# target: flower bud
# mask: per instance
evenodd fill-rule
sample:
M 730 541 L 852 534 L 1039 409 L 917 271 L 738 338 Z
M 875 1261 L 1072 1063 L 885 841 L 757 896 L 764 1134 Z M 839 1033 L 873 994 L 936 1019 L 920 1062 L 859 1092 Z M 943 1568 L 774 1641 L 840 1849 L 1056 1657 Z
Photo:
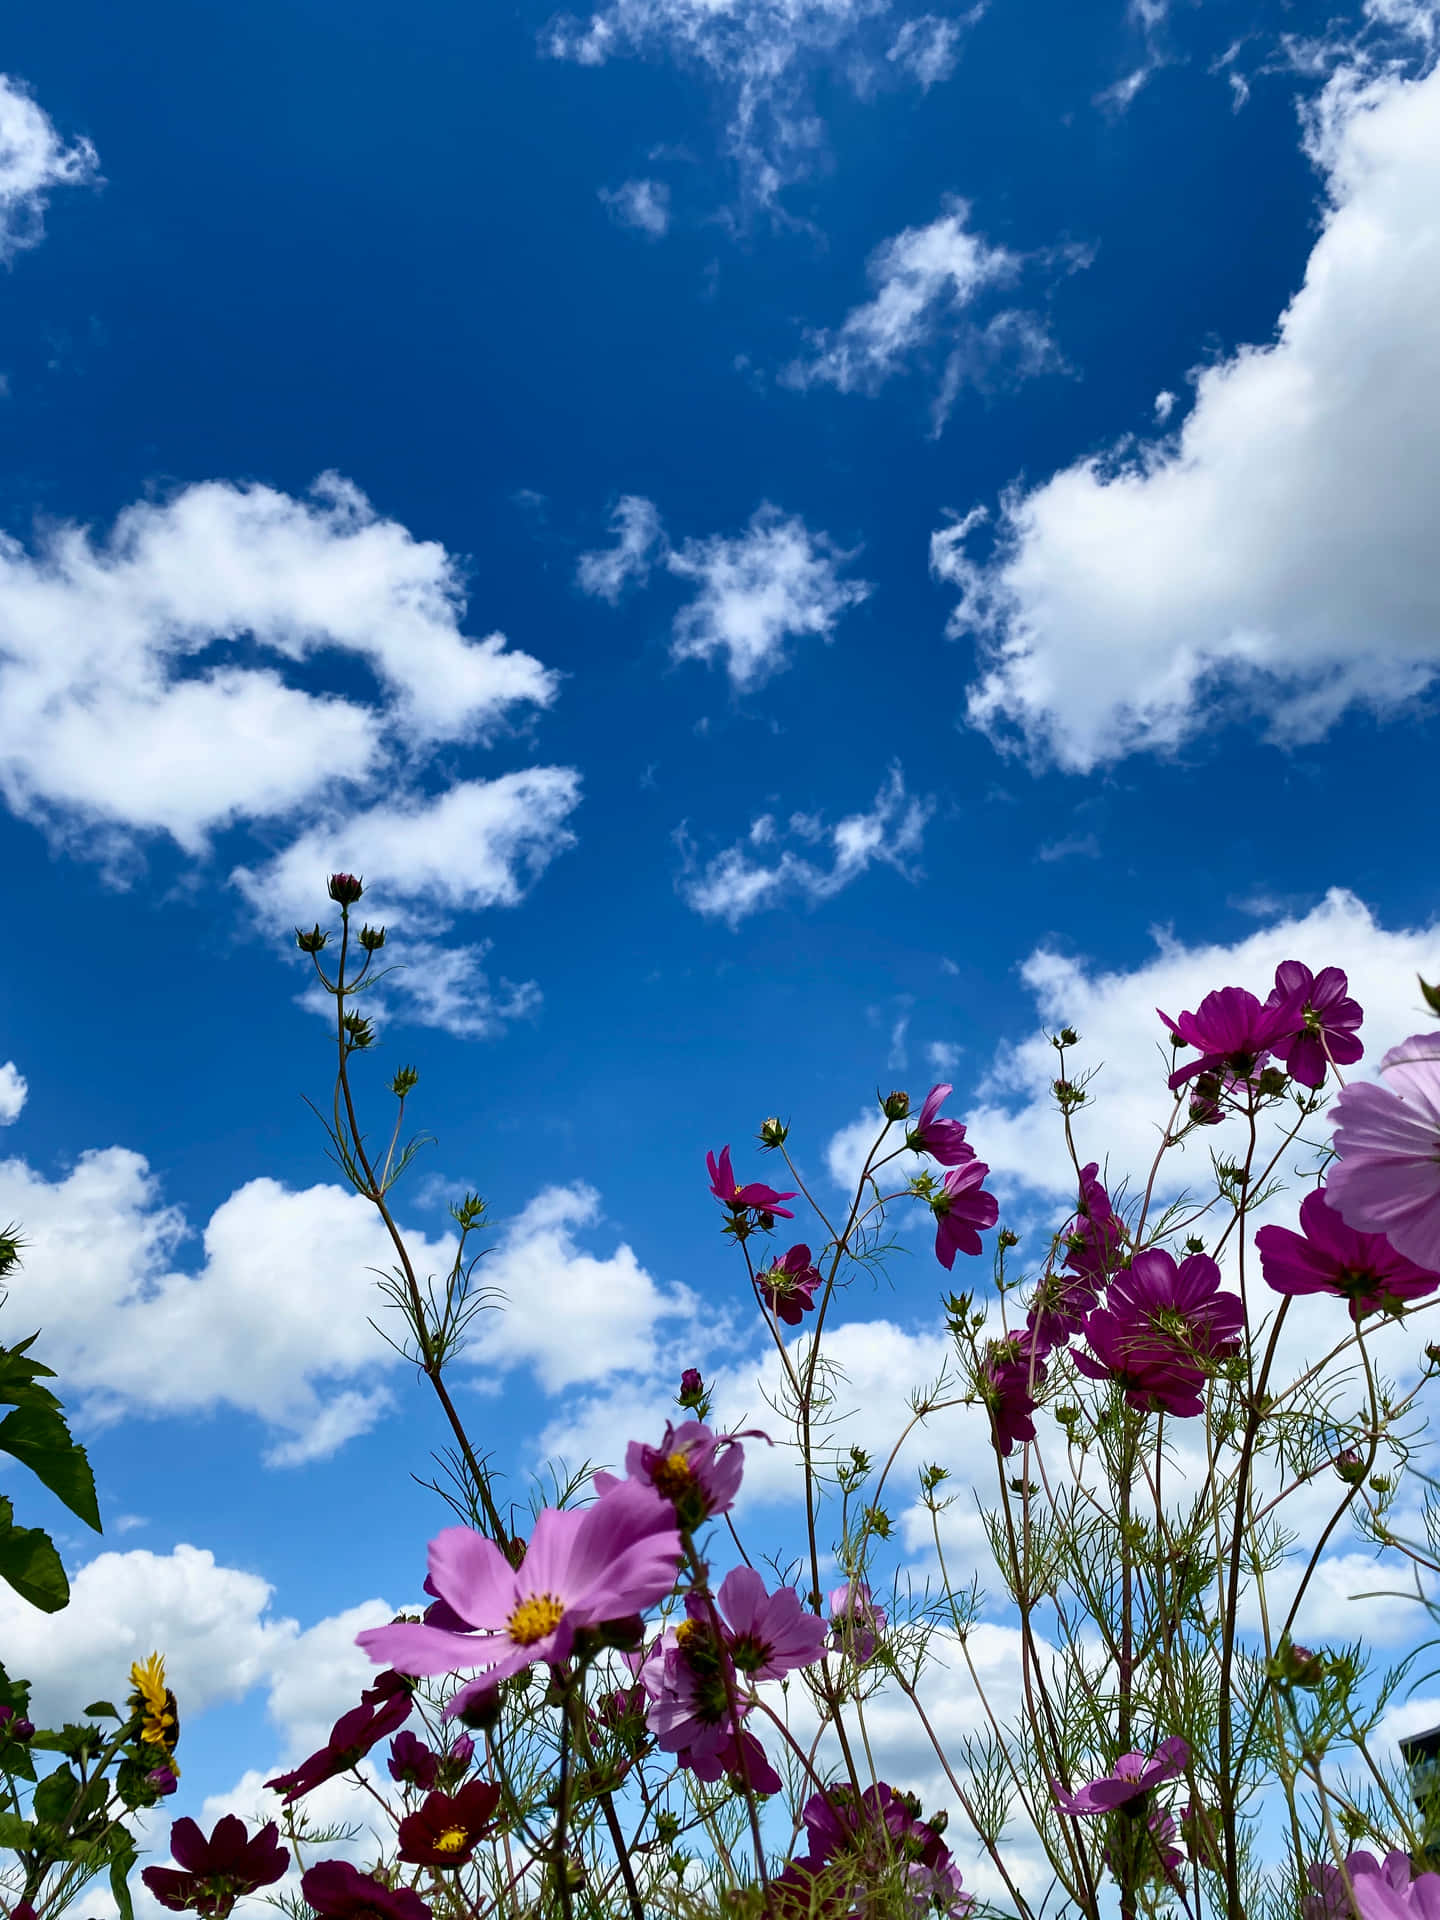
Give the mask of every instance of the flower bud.
M 404 1066 L 398 1070 L 391 1083 L 390 1090 L 395 1097 L 404 1098 L 418 1083 L 419 1073 L 413 1066 Z
M 1358 1485 L 1365 1479 L 1366 1467 L 1361 1455 L 1353 1449 L 1346 1449 L 1335 1458 L 1332 1464 L 1338 1476 L 1348 1485 Z
M 166 1797 L 175 1793 L 178 1789 L 178 1777 L 170 1765 L 161 1765 L 150 1771 L 145 1775 L 146 1783 L 161 1797 Z
M 906 1118 L 910 1111 L 910 1098 L 907 1091 L 897 1090 L 891 1092 L 881 1100 L 882 1111 L 887 1120 L 898 1121 Z
M 691 1367 L 683 1371 L 676 1400 L 678 1406 L 698 1412 L 705 1404 L 707 1395 L 702 1376 L 698 1369 Z
M 326 945 L 330 937 L 329 933 L 321 929 L 317 923 L 312 930 L 296 929 L 297 946 L 302 952 L 313 954 L 320 952 Z
M 474 1755 L 475 1743 L 468 1733 L 457 1736 L 451 1744 L 448 1758 L 462 1765 L 468 1765 Z
M 14 1719 L 9 1731 L 9 1736 L 18 1741 L 27 1741 L 32 1738 L 36 1730 L 33 1722 L 23 1715 Z
M 1431 1367 L 1440 1367 L 1440 1344 L 1431 1342 L 1424 1349 L 1425 1359 Z
M 360 878 L 347 872 L 340 872 L 330 876 L 328 883 L 328 892 L 331 899 L 343 906 L 351 905 L 359 901 L 364 891 L 363 882 Z
M 385 946 L 386 932 L 384 927 L 373 928 L 367 924 L 361 928 L 358 938 L 361 946 L 368 953 L 372 953 Z
M 1079 1042 L 1079 1037 L 1077 1031 L 1067 1025 L 1052 1037 L 1051 1043 L 1057 1050 L 1076 1046 Z
M 1020 1236 L 1012 1230 L 1007 1227 L 1001 1229 L 997 1237 L 997 1242 L 1000 1247 L 1007 1250 L 1019 1244 Z
M 457 1716 L 465 1727 L 487 1731 L 495 1726 L 500 1716 L 501 1706 L 500 1688 L 498 1684 L 484 1690 L 470 1701 Z
M 1261 1095 L 1273 1097 L 1283 1094 L 1288 1084 L 1288 1077 L 1280 1068 L 1266 1067 L 1259 1075 L 1257 1085 Z
M 772 1150 L 781 1147 L 788 1136 L 789 1129 L 778 1118 L 773 1116 L 763 1120 L 758 1136 L 761 1147 Z

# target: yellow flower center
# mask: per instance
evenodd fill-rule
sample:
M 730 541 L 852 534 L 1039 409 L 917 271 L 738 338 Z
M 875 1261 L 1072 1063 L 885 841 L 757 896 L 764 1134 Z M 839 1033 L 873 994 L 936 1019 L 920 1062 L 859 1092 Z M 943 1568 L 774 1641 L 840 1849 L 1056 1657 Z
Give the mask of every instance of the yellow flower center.
M 670 1454 L 651 1469 L 651 1479 L 656 1489 L 665 1497 L 673 1501 L 688 1491 L 693 1481 L 693 1475 L 684 1452 L 677 1450 Z
M 512 1613 L 507 1624 L 510 1637 L 517 1645 L 528 1646 L 542 1639 L 557 1627 L 565 1610 L 562 1602 L 550 1594 L 533 1595 L 519 1604 Z
M 698 1625 L 693 1619 L 687 1618 L 677 1624 L 675 1631 L 677 1646 L 684 1647 L 700 1630 Z
M 434 1843 L 435 1850 L 445 1853 L 459 1852 L 466 1844 L 469 1837 L 466 1828 L 454 1827 L 446 1830 L 437 1836 Z

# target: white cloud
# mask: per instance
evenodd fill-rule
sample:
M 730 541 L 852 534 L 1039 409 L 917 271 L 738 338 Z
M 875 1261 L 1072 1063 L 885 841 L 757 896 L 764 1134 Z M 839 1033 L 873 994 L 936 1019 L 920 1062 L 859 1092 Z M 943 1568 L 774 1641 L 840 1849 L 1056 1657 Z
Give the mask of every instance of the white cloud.
M 663 237 L 668 230 L 670 219 L 670 189 L 667 183 L 646 179 L 629 179 L 613 190 L 601 189 L 598 195 L 618 224 L 633 228 L 655 239 Z
M 474 1327 L 474 1354 L 484 1366 L 531 1366 L 545 1392 L 554 1394 L 622 1372 L 642 1371 L 652 1363 L 660 1325 L 666 1324 L 666 1343 L 687 1336 L 698 1307 L 694 1295 L 683 1286 L 661 1287 L 640 1264 L 631 1248 L 623 1242 L 603 1258 L 581 1251 L 574 1230 L 593 1227 L 600 1219 L 600 1199 L 594 1190 L 578 1183 L 544 1189 L 508 1227 L 486 1262 L 482 1277 L 506 1302 L 503 1315 L 483 1316 Z
M 814 904 L 834 896 L 878 861 L 915 880 L 924 830 L 933 811 L 933 800 L 908 796 L 899 766 L 892 769 L 869 811 L 845 817 L 831 828 L 806 831 L 812 824 L 805 816 L 791 817 L 790 832 L 810 845 L 819 837 L 828 841 L 832 859 L 826 867 L 786 846 L 771 865 L 753 858 L 742 841 L 711 857 L 700 872 L 687 871 L 679 883 L 683 898 L 702 916 L 724 919 L 733 929 L 749 915 L 797 894 Z M 750 844 L 769 844 L 773 836 L 773 830 L 757 841 L 752 826 Z
M 932 537 L 933 568 L 962 592 L 950 630 L 978 635 L 982 671 L 969 696 L 970 720 L 999 740 L 1022 741 L 1034 756 L 1080 772 L 1135 750 L 1174 748 L 1225 703 L 1265 712 L 1272 738 L 1315 739 L 1352 705 L 1390 713 L 1431 683 L 1440 667 L 1440 570 L 1430 505 L 1440 487 L 1440 341 L 1429 321 L 1440 295 L 1440 69 L 1419 80 L 1350 64 L 1334 75 L 1306 119 L 1306 146 L 1327 182 L 1323 228 L 1272 344 L 1244 347 L 1194 376 L 1195 401 L 1179 433 L 1154 442 L 1121 442 L 1108 457 L 1086 457 L 1029 490 L 1018 484 L 1004 498 L 996 550 L 987 562 L 972 558 L 965 545 L 985 515 L 977 509 Z
M 610 526 L 616 537 L 612 547 L 583 553 L 577 566 L 577 581 L 583 591 L 616 604 L 625 588 L 633 579 L 640 587 L 646 584 L 657 548 L 662 554 L 668 551 L 658 510 L 651 501 L 641 496 L 623 495 L 611 515 Z
M 671 573 L 698 583 L 697 597 L 676 617 L 672 652 L 676 658 L 709 660 L 722 655 L 734 685 L 742 691 L 757 684 L 785 665 L 785 642 L 793 636 L 818 635 L 829 642 L 839 616 L 868 597 L 871 590 L 866 582 L 840 579 L 838 570 L 853 556 L 836 547 L 824 534 L 811 535 L 803 520 L 766 503 L 756 509 L 744 534 L 688 540 L 665 559 Z
M 0 262 L 9 261 L 18 251 L 36 245 L 43 236 L 43 218 L 52 188 L 88 184 L 98 178 L 98 157 L 92 144 L 83 138 L 67 146 L 48 117 L 20 80 L 0 73 Z
M 1157 423 L 1163 425 L 1168 421 L 1177 401 L 1177 396 L 1173 391 L 1165 390 L 1157 394 L 1154 403 L 1154 416 Z
M 0 1125 L 10 1125 L 20 1116 L 28 1096 L 28 1082 L 12 1060 L 0 1065 Z
M 676 660 L 724 658 L 733 684 L 743 692 L 787 665 L 785 642 L 795 636 L 819 634 L 828 644 L 840 615 L 869 596 L 868 582 L 840 579 L 840 569 L 855 555 L 837 547 L 824 533 L 812 534 L 800 516 L 787 515 L 769 502 L 759 505 L 742 535 L 686 539 L 678 548 L 668 542 L 655 504 L 640 496 L 623 495 L 611 517 L 614 545 L 582 554 L 576 574 L 581 589 L 616 604 L 628 583 L 646 584 L 652 564 L 661 564 L 674 576 L 697 583 L 696 596 L 675 618 L 671 651 Z
M 815 69 L 830 61 L 843 65 L 860 95 L 871 91 L 889 43 L 894 73 L 928 88 L 954 68 L 953 39 L 980 14 L 978 7 L 954 22 L 930 14 L 896 25 L 889 0 L 609 0 L 584 19 L 568 13 L 554 19 L 541 37 L 542 53 L 596 68 L 619 56 L 661 53 L 705 73 L 727 100 L 726 142 L 747 199 L 764 206 L 813 167 L 825 134 L 814 109 L 811 81 Z
M 958 61 L 959 43 L 965 29 L 976 22 L 985 10 L 981 4 L 959 19 L 926 14 L 904 22 L 885 57 L 911 76 L 925 92 L 951 76 Z
M 878 247 L 867 265 L 867 275 L 877 290 L 870 301 L 852 310 L 838 330 L 809 333 L 814 358 L 793 363 L 783 375 L 789 385 L 831 384 L 843 392 L 871 392 L 902 367 L 919 345 L 929 339 L 946 318 L 970 306 L 983 289 L 1015 280 L 1021 267 L 1020 257 L 968 230 L 970 207 L 965 201 L 952 200 L 943 214 L 927 226 L 907 228 Z

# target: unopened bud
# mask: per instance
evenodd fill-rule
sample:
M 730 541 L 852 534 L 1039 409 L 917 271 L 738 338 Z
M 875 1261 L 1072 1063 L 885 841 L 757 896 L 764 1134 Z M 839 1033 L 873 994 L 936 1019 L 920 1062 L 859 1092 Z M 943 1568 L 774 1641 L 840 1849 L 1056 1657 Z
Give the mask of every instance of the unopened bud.
M 147 1773 L 145 1777 L 147 1783 L 158 1796 L 165 1797 L 174 1794 L 178 1789 L 178 1778 L 173 1768 L 168 1765 L 162 1765 Z
M 887 1120 L 896 1121 L 905 1119 L 910 1114 L 910 1098 L 907 1091 L 895 1090 L 884 1096 L 881 1102 L 882 1111 Z
M 467 1703 L 457 1716 L 466 1727 L 479 1730 L 488 1730 L 494 1727 L 500 1717 L 501 1705 L 501 1695 L 498 1684 L 484 1689 Z
M 327 944 L 330 937 L 329 933 L 321 929 L 317 923 L 312 930 L 295 929 L 297 946 L 302 952 L 313 954 L 320 952 Z
M 331 875 L 328 882 L 328 890 L 330 898 L 342 906 L 348 906 L 359 901 L 364 891 L 362 879 L 347 872 L 342 872 Z
M 1007 1227 L 1001 1229 L 997 1237 L 998 1245 L 1003 1249 L 1009 1249 L 1019 1244 L 1020 1236 L 1012 1230 Z
M 778 1117 L 768 1117 L 762 1123 L 758 1137 L 762 1148 L 773 1150 L 783 1145 L 788 1135 L 789 1128 L 783 1124 Z
M 702 1376 L 698 1369 L 692 1367 L 683 1370 L 676 1399 L 678 1406 L 698 1412 L 706 1402 L 706 1391 Z
M 1288 1084 L 1288 1077 L 1280 1068 L 1266 1067 L 1258 1077 L 1258 1090 L 1262 1095 L 1273 1097 L 1283 1094 Z
M 395 1097 L 404 1098 L 418 1083 L 418 1071 L 412 1066 L 407 1065 L 399 1069 L 391 1081 L 390 1090 Z
M 1064 1026 L 1056 1035 L 1052 1036 L 1052 1044 L 1057 1050 L 1076 1046 L 1079 1042 L 1079 1035 L 1072 1027 Z
M 1335 1458 L 1332 1464 L 1337 1474 L 1347 1485 L 1358 1485 L 1365 1479 L 1366 1467 L 1361 1455 L 1353 1449 L 1346 1449 Z
M 360 931 L 358 938 L 363 950 L 372 953 L 385 946 L 386 932 L 384 927 L 373 928 L 367 924 Z

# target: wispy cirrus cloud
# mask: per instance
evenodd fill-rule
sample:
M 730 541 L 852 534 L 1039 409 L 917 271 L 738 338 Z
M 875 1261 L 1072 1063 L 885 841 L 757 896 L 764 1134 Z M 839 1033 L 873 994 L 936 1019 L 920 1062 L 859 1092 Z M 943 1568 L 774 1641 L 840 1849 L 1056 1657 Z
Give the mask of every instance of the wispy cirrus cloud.
M 52 193 L 56 188 L 94 183 L 99 177 L 98 154 L 89 139 L 80 138 L 68 144 L 21 80 L 0 73 L 0 263 L 43 239 L 45 213 Z
M 641 496 L 623 495 L 611 517 L 613 545 L 581 555 L 576 580 L 583 591 L 617 604 L 628 585 L 644 586 L 656 566 L 694 585 L 694 596 L 674 617 L 670 652 L 676 660 L 722 661 L 736 690 L 749 690 L 788 664 L 788 642 L 808 635 L 830 641 L 841 615 L 870 596 L 870 583 L 842 577 L 842 570 L 855 556 L 820 533 L 812 533 L 799 515 L 788 515 L 771 503 L 761 503 L 739 535 L 718 534 L 670 543 L 655 505 Z
M 733 929 L 751 915 L 794 898 L 813 905 L 834 897 L 876 864 L 887 866 L 912 881 L 918 877 L 924 831 L 934 811 L 933 799 L 908 794 L 901 768 L 894 766 L 869 809 L 845 817 L 828 827 L 818 815 L 792 814 L 783 825 L 770 813 L 753 820 L 747 837 L 698 864 L 687 835 L 680 836 L 687 863 L 678 885 L 685 902 L 704 917 L 721 919 Z

